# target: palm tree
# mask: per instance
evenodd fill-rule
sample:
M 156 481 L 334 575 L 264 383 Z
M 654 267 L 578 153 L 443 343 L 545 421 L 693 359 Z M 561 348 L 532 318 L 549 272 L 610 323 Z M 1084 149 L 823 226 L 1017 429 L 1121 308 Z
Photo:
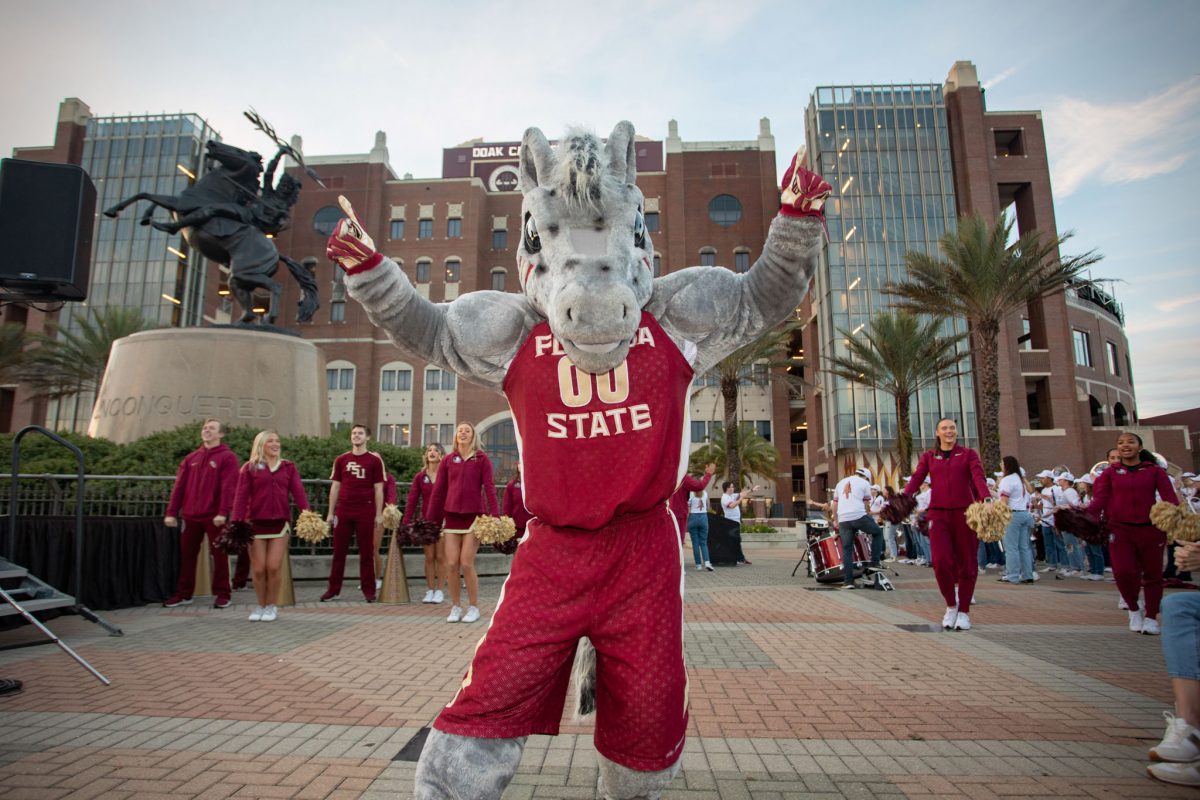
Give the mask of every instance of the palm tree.
M 31 388 L 33 397 L 56 399 L 81 393 L 97 391 L 103 378 L 113 342 L 133 333 L 157 327 L 143 318 L 139 310 L 110 307 L 98 312 L 89 309 L 87 314 L 76 313 L 73 317 L 76 325 L 74 330 L 59 329 L 57 337 L 41 335 L 34 337 L 41 345 L 28 353 L 28 360 L 22 372 L 22 380 Z
M 1058 250 L 1073 234 L 1048 235 L 1035 230 L 1025 234 L 1009 246 L 1015 220 L 1002 213 L 994 224 L 979 215 L 959 218 L 956 230 L 948 232 L 938 241 L 944 258 L 913 251 L 907 253 L 908 280 L 885 289 L 900 298 L 896 307 L 916 313 L 963 317 L 969 324 L 978 375 L 980 450 L 984 465 L 1000 464 L 998 341 L 1000 324 L 1009 314 L 1064 290 L 1069 285 L 1090 285 L 1093 281 L 1083 279 L 1082 272 L 1103 258 L 1093 250 L 1077 256 L 1061 257 Z
M 26 356 L 24 349 L 27 343 L 24 326 L 16 324 L 9 323 L 0 325 L 0 384 L 7 384 L 15 382 L 19 379 L 21 367 L 25 360 Z
M 740 386 L 752 384 L 763 385 L 771 380 L 769 371 L 773 368 L 790 366 L 793 361 L 780 357 L 780 352 L 786 348 L 793 334 L 801 326 L 795 321 L 789 321 L 745 345 L 724 358 L 710 370 L 709 374 L 716 377 L 723 403 L 724 452 L 728 459 L 721 462 L 728 480 L 740 485 L 743 468 L 743 459 L 740 454 L 736 433 L 740 428 L 737 417 L 737 403 Z M 754 375 L 753 366 L 763 360 L 768 360 L 766 377 Z M 769 473 L 756 472 L 765 477 Z
M 735 426 L 735 451 L 741 462 L 741 468 L 744 472 L 769 478 L 775 475 L 778 464 L 778 451 L 769 441 L 760 435 L 747 423 Z M 708 463 L 716 464 L 718 474 L 726 471 L 729 435 L 725 435 L 714 439 L 708 439 L 705 444 L 693 452 L 690 457 L 689 470 L 693 472 L 701 472 Z M 739 487 L 740 482 L 730 477 Z
M 848 356 L 831 355 L 825 358 L 826 368 L 835 375 L 892 395 L 895 402 L 897 421 L 897 453 L 900 467 L 905 475 L 911 467 L 912 437 L 909 419 L 910 398 L 918 390 L 959 373 L 958 365 L 967 354 L 958 352 L 957 347 L 967 334 L 944 336 L 937 334 L 945 318 L 934 317 L 922 319 L 906 311 L 884 311 L 872 318 L 868 326 L 857 336 L 844 330 L 839 331 L 847 342 Z

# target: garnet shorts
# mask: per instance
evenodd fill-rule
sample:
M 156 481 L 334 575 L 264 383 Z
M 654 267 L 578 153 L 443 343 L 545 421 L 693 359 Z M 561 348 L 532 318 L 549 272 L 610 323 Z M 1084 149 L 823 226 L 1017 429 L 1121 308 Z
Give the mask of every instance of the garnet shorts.
M 683 659 L 682 569 L 680 545 L 675 524 L 664 502 L 659 509 L 618 519 L 598 531 L 551 527 L 534 518 L 516 553 L 495 612 L 457 694 L 433 724 L 437 729 L 459 735 L 486 738 L 505 738 L 558 733 L 576 647 L 580 637 L 588 636 L 597 650 L 596 748 L 604 757 L 632 769 L 657 772 L 674 764 L 682 750 L 687 722 L 687 679 Z

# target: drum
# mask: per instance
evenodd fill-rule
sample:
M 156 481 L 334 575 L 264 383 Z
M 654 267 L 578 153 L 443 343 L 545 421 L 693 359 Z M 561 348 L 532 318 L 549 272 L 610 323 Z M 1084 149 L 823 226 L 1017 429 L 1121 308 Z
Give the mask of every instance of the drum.
M 858 531 L 854 544 L 855 567 L 864 567 L 871 562 L 872 538 L 867 534 Z
M 835 534 L 827 534 L 810 543 L 809 551 L 810 567 L 810 572 L 819 583 L 832 582 L 841 582 L 843 577 L 841 544 L 839 537 Z

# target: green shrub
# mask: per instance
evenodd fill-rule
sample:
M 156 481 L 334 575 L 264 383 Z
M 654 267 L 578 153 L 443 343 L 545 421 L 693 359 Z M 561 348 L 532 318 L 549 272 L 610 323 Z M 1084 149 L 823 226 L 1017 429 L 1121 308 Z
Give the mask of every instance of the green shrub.
M 750 523 L 741 525 L 741 532 L 746 533 L 775 533 L 778 531 L 775 528 L 769 525 L 760 523 Z

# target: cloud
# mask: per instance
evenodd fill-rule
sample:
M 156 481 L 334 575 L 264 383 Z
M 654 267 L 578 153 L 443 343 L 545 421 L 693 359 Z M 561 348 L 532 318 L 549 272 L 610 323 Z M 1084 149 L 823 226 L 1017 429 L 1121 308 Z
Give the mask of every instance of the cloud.
M 1093 178 L 1107 185 L 1142 180 L 1178 170 L 1196 153 L 1200 130 L 1200 75 L 1193 75 L 1156 95 L 1137 102 L 1101 105 L 1075 98 L 1063 98 L 1050 105 L 1045 114 L 1047 137 L 1052 160 L 1052 176 L 1056 196 L 1063 199 Z
M 1182 307 L 1193 303 L 1200 302 L 1200 294 L 1187 295 L 1189 296 L 1180 297 L 1154 305 L 1157 309 L 1165 313 L 1170 313 Z
M 1009 67 L 1001 72 L 997 75 L 988 79 L 982 83 L 982 87 L 985 91 L 991 89 L 1013 75 L 1018 71 L 1018 67 Z

